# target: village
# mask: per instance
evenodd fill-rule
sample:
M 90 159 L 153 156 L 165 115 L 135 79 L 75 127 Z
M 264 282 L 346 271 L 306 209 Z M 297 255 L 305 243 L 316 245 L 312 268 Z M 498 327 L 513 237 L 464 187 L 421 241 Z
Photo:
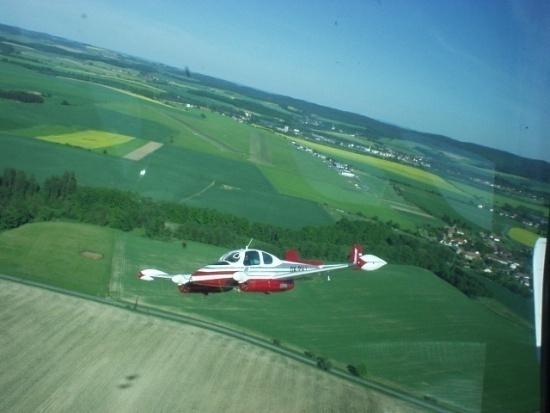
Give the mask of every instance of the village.
M 507 247 L 506 242 L 499 236 L 495 234 L 483 231 L 475 233 L 459 228 L 455 225 L 446 228 L 440 239 L 439 243 L 453 249 L 457 255 L 464 259 L 467 267 L 479 270 L 487 277 L 493 279 L 500 280 L 508 278 L 507 282 L 512 281 L 532 291 L 532 282 L 529 270 L 524 262 L 520 263 L 517 258 L 517 254 L 512 254 Z
M 464 266 L 478 271 L 488 278 L 495 280 L 499 283 L 526 291 L 532 291 L 532 281 L 527 266 L 517 260 L 499 235 L 484 231 L 474 232 L 453 225 L 446 227 L 438 242 L 454 250 L 457 255 L 464 260 Z M 289 141 L 295 148 L 321 160 L 330 168 L 334 170 L 343 177 L 356 178 L 356 174 L 349 164 L 339 162 L 332 158 L 318 152 L 293 140 Z M 476 206 L 480 209 L 488 208 L 491 213 L 517 220 L 517 214 L 504 208 L 489 207 L 481 203 Z M 524 220 L 524 224 L 528 226 L 537 227 L 543 223 L 528 220 Z M 362 189 L 358 181 L 353 184 L 356 189 Z M 317 135 L 316 140 L 329 139 Z M 377 152 L 383 157 L 384 152 Z M 328 142 L 334 144 L 337 142 Z

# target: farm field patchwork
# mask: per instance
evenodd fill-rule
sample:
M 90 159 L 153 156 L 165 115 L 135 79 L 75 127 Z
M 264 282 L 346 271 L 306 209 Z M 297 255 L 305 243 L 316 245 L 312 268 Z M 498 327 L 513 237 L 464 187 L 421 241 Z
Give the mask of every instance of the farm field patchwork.
M 2 366 L 0 373 L 0 386 L 2 393 L 0 408 L 3 412 L 41 411 L 45 412 L 76 411 L 98 412 L 111 411 L 123 412 L 150 411 L 251 412 L 264 411 L 307 412 L 330 411 L 361 412 L 366 408 L 374 412 L 415 410 L 406 404 L 329 375 L 319 370 L 247 343 L 199 328 L 135 313 L 121 309 L 7 281 L 0 280 L 0 328 L 2 332 L 0 351 Z
M 216 295 L 181 295 L 171 282 L 146 283 L 136 279 L 135 272 L 142 268 L 158 268 L 172 272 L 191 271 L 221 255 L 222 249 L 192 242 L 184 249 L 179 242 L 153 241 L 133 234 L 97 228 L 115 234 L 111 267 L 102 267 L 95 275 L 104 282 L 110 278 L 109 295 L 114 299 L 139 303 L 219 322 L 271 339 L 276 337 L 285 346 L 309 351 L 327 357 L 343 367 L 350 363 L 364 363 L 368 369 L 367 377 L 411 392 L 421 397 L 428 396 L 468 411 L 509 412 L 533 410 L 537 402 L 537 365 L 533 349 L 533 331 L 524 324 L 515 323 L 488 309 L 485 305 L 469 299 L 428 271 L 413 267 L 390 265 L 379 271 L 367 274 L 350 271 L 335 274 L 329 283 L 324 276 L 302 281 L 290 293 L 267 295 L 230 292 Z M 45 223 L 34 231 L 50 234 L 49 225 L 61 225 L 66 234 L 81 232 L 81 224 Z M 80 255 L 69 249 L 56 249 L 51 258 L 69 262 L 82 260 Z M 74 272 L 58 272 L 61 279 L 87 277 L 82 269 Z M 38 252 L 32 269 L 30 265 L 26 271 L 31 275 L 41 273 L 40 256 Z M 38 224 L 33 224 L 4 234 L 14 234 Z M 21 241 L 13 248 L 26 249 L 25 242 Z M 9 268 L 5 264 L 2 257 L 0 266 Z M 17 251 L 13 250 L 10 255 L 17 256 Z
M 332 222 L 322 206 L 396 222 L 404 228 L 412 229 L 422 225 L 440 225 L 438 220 L 409 212 L 416 207 L 409 203 L 407 210 L 391 208 L 387 200 L 408 203 L 393 191 L 386 174 L 381 177 L 375 174 L 385 170 L 366 164 L 356 182 L 349 182 L 318 160 L 304 153 L 299 153 L 289 144 L 287 139 L 265 129 L 239 123 L 225 116 L 204 110 L 166 107 L 111 88 L 106 88 L 96 84 L 49 76 L 1 62 L 0 67 L 6 70 L 5 87 L 22 88 L 41 91 L 53 95 L 42 104 L 22 107 L 14 102 L 0 101 L 0 108 L 5 107 L 0 117 L 4 136 L 21 137 L 54 136 L 57 142 L 86 136 L 88 130 L 97 130 L 105 136 L 127 136 L 135 139 L 117 145 L 93 149 L 100 154 L 122 158 L 152 140 L 170 146 L 160 151 L 164 155 L 170 153 L 170 163 L 161 166 L 174 171 L 156 187 L 150 187 L 149 175 L 137 182 L 132 174 L 137 165 L 133 167 L 104 160 L 113 178 L 109 184 L 119 188 L 137 191 L 156 198 L 179 201 L 187 199 L 215 181 L 216 185 L 200 196 L 192 197 L 192 205 L 210 207 L 269 223 L 284 223 L 289 227 Z M 78 173 L 91 163 L 86 161 L 83 166 L 66 159 L 65 148 L 58 148 L 63 152 L 55 156 L 57 164 L 74 169 L 79 179 L 89 185 L 102 186 L 106 180 L 103 172 L 94 167 L 94 174 Z M 258 170 L 265 176 L 264 183 L 269 182 L 269 188 L 249 183 L 249 176 L 258 176 Z M 230 174 L 226 179 L 218 173 L 218 163 Z M 239 193 L 222 190 L 228 186 L 242 189 Z M 272 213 L 265 214 L 261 208 L 266 205 L 272 206 Z M 142 161 L 150 162 L 168 156 L 148 157 Z M 25 150 L 39 151 L 43 148 L 28 146 Z M 47 162 L 41 168 L 58 169 Z M 238 161 L 229 167 L 225 160 Z M 206 162 L 202 154 L 213 156 Z M 60 105 L 63 99 L 71 104 Z M 26 153 L 31 159 L 37 155 Z M 90 142 L 81 141 L 83 147 Z M 33 164 L 30 171 L 39 167 Z M 52 148 L 45 153 L 52 154 Z M 361 188 L 353 186 L 358 182 Z
M 0 99 L 0 130 L 16 136 L 29 136 L 52 135 L 68 132 L 76 132 L 84 130 L 99 130 L 149 140 L 167 141 L 179 133 L 172 125 L 166 126 L 161 118 L 142 116 L 142 111 L 156 113 L 154 110 L 158 105 L 92 83 L 82 82 L 71 82 L 66 79 L 50 76 L 2 62 L 0 62 L 0 70 L 2 74 L 0 81 L 0 88 L 37 91 L 50 97 L 41 104 L 33 104 L 22 106 L 16 102 Z M 62 105 L 63 100 L 69 105 Z
M 65 170 L 74 171 L 79 183 L 83 185 L 115 188 L 133 191 L 156 199 L 182 202 L 190 196 L 196 194 L 215 181 L 217 186 L 190 201 L 189 205 L 213 208 L 243 216 L 254 221 L 273 223 L 290 227 L 328 223 L 333 221 L 321 206 L 311 201 L 279 194 L 253 164 L 192 151 L 166 144 L 140 161 L 133 161 L 84 150 L 33 139 L 28 139 L 0 134 L 0 170 L 7 167 L 18 168 L 34 174 L 40 181 L 54 174 L 61 175 Z M 147 172 L 143 177 L 139 174 L 144 168 Z M 227 187 L 236 188 L 241 190 L 226 190 Z
M 413 228 L 417 225 L 427 224 L 436 225 L 439 223 L 428 217 L 419 215 L 413 216 L 406 212 L 390 208 L 390 201 L 396 201 L 402 204 L 407 202 L 395 193 L 389 181 L 363 171 L 356 171 L 357 177 L 352 179 L 341 176 L 334 168 L 330 168 L 326 163 L 306 152 L 297 150 L 287 139 L 273 133 L 262 131 L 257 138 L 262 139 L 265 150 L 268 154 L 269 164 L 265 162 L 258 164 L 259 168 L 279 193 L 314 201 L 331 207 L 362 214 L 368 217 L 376 217 L 382 220 L 392 220 L 399 223 L 404 228 Z M 415 206 L 411 204 L 406 204 L 408 210 L 414 210 Z
M 100 49 L 38 34 L 26 34 L 2 26 L 2 45 L 10 44 L 0 64 L 0 89 L 42 97 L 42 104 L 0 98 L 0 170 L 10 166 L 34 175 L 41 184 L 46 177 L 74 170 L 80 185 L 128 190 L 148 197 L 227 212 L 253 221 L 294 228 L 332 223 L 339 218 L 377 220 L 392 226 L 397 233 L 409 231 L 434 242 L 452 221 L 473 234 L 488 231 L 502 240 L 525 269 L 526 251 L 537 235 L 528 230 L 543 224 L 496 213 L 505 205 L 529 208 L 535 218 L 548 211 L 542 199 L 550 192 L 548 184 L 494 170 L 488 159 L 449 144 L 449 148 L 427 139 L 411 140 L 376 122 L 279 96 L 247 89 L 230 83 Z M 493 296 L 470 300 L 427 270 L 391 264 L 372 274 L 348 272 L 298 282 L 296 289 L 286 294 L 262 295 L 229 293 L 209 296 L 179 294 L 172 282 L 143 283 L 134 278 L 136 270 L 148 266 L 170 271 L 191 271 L 221 255 L 224 250 L 205 244 L 155 241 L 139 236 L 141 229 L 128 233 L 76 223 L 50 222 L 31 224 L 0 233 L 0 272 L 129 303 L 139 303 L 222 323 L 281 343 L 287 347 L 328 357 L 339 368 L 364 362 L 368 378 L 468 412 L 530 412 L 537 408 L 538 365 L 533 354 L 532 303 L 480 274 L 476 276 Z M 290 133 L 307 136 L 314 132 L 341 139 L 378 145 L 400 152 L 448 160 L 454 165 L 424 169 L 309 141 L 279 133 L 285 126 Z M 291 144 L 293 140 L 351 166 L 356 177 L 344 177 L 317 157 Z M 117 386 L 116 402 L 137 386 L 129 376 Z M 38 410 L 56 409 L 61 391 L 56 390 Z M 512 183 L 510 189 L 490 188 L 490 182 Z M 36 407 L 18 399 L 16 409 Z M 248 383 L 240 382 L 237 394 L 244 393 Z M 40 395 L 47 391 L 32 386 Z
M 188 313 L 229 324 L 243 330 L 260 334 L 267 338 L 276 338 L 286 345 L 326 356 L 344 366 L 349 363 L 365 363 L 369 378 L 390 384 L 414 393 L 421 397 L 426 395 L 468 411 L 514 412 L 527 410 L 536 405 L 537 368 L 530 329 L 507 321 L 478 303 L 468 299 L 430 273 L 417 268 L 389 266 L 384 270 L 362 277 L 354 271 L 334 275 L 328 283 L 324 277 L 302 282 L 291 293 L 270 296 L 232 293 L 207 296 L 181 296 L 172 285 L 156 283 L 141 284 L 131 276 L 130 267 L 124 279 L 122 298 L 130 302 L 139 297 L 140 302 L 178 312 Z M 132 262 L 132 255 L 143 263 L 158 267 L 169 257 L 155 263 L 148 257 L 143 244 L 138 239 L 135 246 L 129 239 L 126 249 L 127 263 Z M 192 270 L 182 262 L 182 269 Z M 513 360 L 506 355 L 514 353 Z M 521 377 L 521 386 L 516 382 Z
M 327 146 L 300 139 L 296 139 L 297 142 L 323 153 L 337 157 L 346 160 L 356 161 L 370 165 L 382 170 L 391 175 L 401 178 L 411 179 L 434 187 L 437 189 L 443 189 L 452 192 L 459 191 L 449 183 L 440 177 L 436 175 L 418 168 L 382 159 L 367 155 L 351 152 L 341 149 Z
M 503 206 L 505 203 L 515 207 L 522 206 L 532 209 L 539 212 L 546 213 L 548 209 L 545 206 L 528 199 L 521 199 L 514 196 L 507 196 L 494 191 L 492 188 L 483 189 L 457 181 L 449 181 L 454 185 L 465 193 L 472 195 L 475 198 L 489 208 Z M 544 185 L 544 190 L 549 191 L 549 189 Z

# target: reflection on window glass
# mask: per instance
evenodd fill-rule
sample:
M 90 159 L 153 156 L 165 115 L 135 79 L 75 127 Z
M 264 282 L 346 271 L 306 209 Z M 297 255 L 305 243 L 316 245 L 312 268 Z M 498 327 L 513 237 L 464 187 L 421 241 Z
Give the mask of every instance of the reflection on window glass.
M 245 255 L 244 262 L 243 260 L 244 265 L 259 265 L 260 263 L 260 259 L 258 251 L 253 250 L 251 251 L 247 251 Z
M 273 262 L 273 257 L 271 255 L 264 252 L 262 254 L 264 264 L 272 264 Z

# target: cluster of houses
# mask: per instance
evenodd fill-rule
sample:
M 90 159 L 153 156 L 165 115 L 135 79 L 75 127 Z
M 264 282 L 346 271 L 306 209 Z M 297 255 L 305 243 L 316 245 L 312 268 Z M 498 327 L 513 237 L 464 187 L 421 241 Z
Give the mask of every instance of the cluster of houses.
M 343 141 L 314 133 L 312 135 L 312 139 L 318 142 L 341 146 L 353 151 L 362 152 L 379 158 L 388 159 L 415 166 L 420 166 L 429 169 L 433 165 L 420 155 L 413 155 L 396 151 L 385 147 L 379 144 L 374 144 L 367 146 L 362 144 L 344 141 Z M 353 137 L 356 135 L 351 135 L 349 136 Z
M 278 127 L 275 129 L 286 134 L 293 133 L 291 134 L 297 135 L 301 135 L 301 133 L 300 129 L 294 128 L 288 128 L 290 127 L 286 125 L 282 127 Z
M 474 243 L 465 232 L 459 229 L 455 226 L 447 227 L 440 241 L 440 244 L 453 248 L 457 254 L 462 256 L 466 261 L 483 263 L 483 272 L 487 274 L 492 274 L 498 272 L 512 277 L 521 284 L 529 288 L 531 287 L 531 277 L 527 274 L 521 272 L 521 265 L 515 260 L 510 252 L 503 247 L 501 239 L 494 234 L 480 233 L 480 239 L 490 252 L 482 253 L 473 247 Z M 489 260 L 492 264 L 488 264 Z

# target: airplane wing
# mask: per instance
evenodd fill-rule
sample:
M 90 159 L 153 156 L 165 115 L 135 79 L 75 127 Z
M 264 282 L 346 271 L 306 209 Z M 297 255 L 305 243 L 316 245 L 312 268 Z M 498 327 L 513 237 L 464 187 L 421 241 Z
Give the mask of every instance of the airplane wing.
M 155 269 L 145 269 L 138 272 L 138 279 L 145 281 L 153 281 L 157 278 L 162 279 L 169 279 L 173 282 L 178 285 L 183 285 L 189 283 L 191 280 L 191 274 L 179 274 L 171 275 L 162 271 Z
M 291 267 L 291 270 L 289 272 L 280 274 L 273 277 L 272 279 L 292 279 L 303 278 L 320 273 L 338 270 L 345 269 L 354 265 L 346 263 L 346 264 L 321 265 L 317 267 L 309 268 L 298 264 L 294 267 Z
M 304 265 L 298 262 L 293 266 L 291 266 L 289 272 L 276 275 L 272 279 L 292 279 L 301 278 L 320 273 L 344 269 L 354 267 L 366 271 L 373 271 L 378 269 L 387 264 L 384 260 L 374 255 L 366 254 L 362 255 L 360 247 L 356 246 L 353 246 L 350 256 L 350 263 L 321 265 L 316 266 Z

